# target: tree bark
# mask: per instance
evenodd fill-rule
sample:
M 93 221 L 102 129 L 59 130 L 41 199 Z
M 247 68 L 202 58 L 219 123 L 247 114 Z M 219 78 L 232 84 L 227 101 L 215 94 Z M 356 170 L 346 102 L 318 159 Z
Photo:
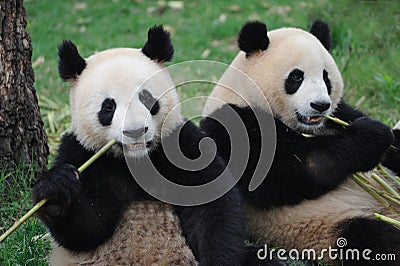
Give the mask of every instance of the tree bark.
M 26 30 L 27 20 L 26 11 L 23 5 L 23 0 L 0 0 L 0 165 L 0 169 L 11 169 L 15 167 L 28 166 L 34 165 L 37 172 L 42 172 L 47 166 L 47 157 L 48 153 L 47 138 L 42 122 L 34 85 L 34 75 L 31 63 L 32 50 L 31 39 Z

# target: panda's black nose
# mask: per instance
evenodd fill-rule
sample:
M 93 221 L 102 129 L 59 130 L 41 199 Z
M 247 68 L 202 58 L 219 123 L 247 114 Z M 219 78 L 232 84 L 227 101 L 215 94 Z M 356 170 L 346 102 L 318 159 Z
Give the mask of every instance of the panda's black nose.
M 325 111 L 329 109 L 331 104 L 328 102 L 311 102 L 310 105 L 312 108 L 320 112 L 321 112 Z
M 136 138 L 141 136 L 147 132 L 148 131 L 148 127 L 147 126 L 145 127 L 136 129 L 124 130 L 123 129 L 123 134 L 128 137 L 132 138 Z

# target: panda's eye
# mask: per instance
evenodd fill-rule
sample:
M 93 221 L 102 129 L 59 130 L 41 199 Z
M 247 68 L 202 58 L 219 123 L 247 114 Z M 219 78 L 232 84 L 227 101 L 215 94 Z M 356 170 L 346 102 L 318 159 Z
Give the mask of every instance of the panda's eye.
M 148 90 L 144 90 L 139 93 L 139 99 L 148 110 L 150 111 L 151 115 L 155 115 L 158 113 L 160 106 L 158 101 L 152 95 Z
M 298 90 L 302 83 L 304 79 L 304 72 L 299 69 L 295 68 L 297 69 L 292 70 L 285 81 L 285 89 L 286 93 L 290 95 L 295 93 Z
M 98 113 L 98 119 L 100 123 L 104 126 L 108 126 L 111 125 L 111 124 L 114 114 L 116 107 L 116 103 L 114 99 L 108 98 L 104 100 L 102 104 L 101 109 Z
M 325 69 L 323 72 L 323 78 L 327 88 L 329 96 L 331 94 L 332 88 L 331 82 L 328 76 L 328 73 Z
M 303 81 L 304 75 L 304 74 L 301 70 L 297 69 L 296 69 L 292 71 L 289 76 L 294 82 L 299 82 Z
M 116 107 L 116 103 L 115 103 L 114 99 L 111 99 L 107 98 L 107 99 L 103 101 L 101 109 L 102 112 L 114 112 Z

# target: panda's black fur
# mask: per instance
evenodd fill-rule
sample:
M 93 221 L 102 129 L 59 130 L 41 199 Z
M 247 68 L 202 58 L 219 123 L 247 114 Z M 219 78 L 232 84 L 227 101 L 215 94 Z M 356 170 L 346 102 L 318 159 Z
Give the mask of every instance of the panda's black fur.
M 326 50 L 330 50 L 332 45 L 331 35 L 329 27 L 327 23 L 318 19 L 312 24 L 310 31 L 310 33 L 317 37 L 323 45 L 324 46 Z
M 272 116 L 271 112 L 256 106 L 239 106 L 228 102 L 205 116 L 200 125 L 201 129 L 216 142 L 218 152 L 226 163 L 230 160 L 232 143 L 223 124 L 230 122 L 229 112 L 233 108 L 240 117 L 246 128 L 250 145 L 249 160 L 240 181 L 240 185 L 246 201 L 255 210 L 272 210 L 286 206 L 293 206 L 302 202 L 318 198 L 334 190 L 353 174 L 359 171 L 367 171 L 372 169 L 380 162 L 398 174 L 400 159 L 399 152 L 400 130 L 392 130 L 379 122 L 369 118 L 359 111 L 354 109 L 341 100 L 334 112 L 334 116 L 349 123 L 347 128 L 327 120 L 324 127 L 329 134 L 306 137 L 284 124 L 280 119 L 273 117 L 276 128 L 276 149 L 272 165 L 264 180 L 255 191 L 249 191 L 249 184 L 254 172 L 259 160 L 261 149 L 261 137 L 268 138 L 274 135 L 261 136 L 260 128 L 265 120 Z M 338 237 L 345 237 L 348 242 L 347 249 L 356 248 L 360 250 L 367 248 L 371 249 L 373 253 L 394 254 L 400 259 L 400 229 L 379 220 L 375 220 L 365 217 L 355 217 L 351 219 L 345 219 L 334 228 L 332 233 L 339 232 Z M 267 49 L 259 40 L 254 40 L 251 33 L 258 32 L 263 27 L 263 23 L 250 22 L 243 27 L 239 35 L 238 44 L 248 60 L 254 53 Z M 311 28 L 311 33 L 316 36 L 327 50 L 331 48 L 331 39 L 328 25 L 318 19 Z M 345 265 L 378 265 L 374 262 L 362 260 L 356 261 L 345 261 Z M 398 263 L 391 261 L 384 265 L 398 265 Z M 324 80 L 329 92 L 329 85 L 324 74 Z M 250 214 L 248 220 L 254 219 Z M 393 142 L 393 132 L 396 137 Z M 389 148 L 392 143 L 395 148 Z M 220 100 L 225 101 L 219 94 Z M 286 228 L 281 228 L 283 233 Z M 321 220 L 321 226 L 325 225 Z
M 49 201 L 37 214 L 50 230 L 52 236 L 59 245 L 73 252 L 90 251 L 107 241 L 113 234 L 126 209 L 131 203 L 153 200 L 134 180 L 128 168 L 124 157 L 118 157 L 111 153 L 105 154 L 83 172 L 79 174 L 77 168 L 89 159 L 95 153 L 82 146 L 74 132 L 69 132 L 62 139 L 54 165 L 35 185 L 33 191 L 33 199 L 35 203 L 45 198 Z M 200 265 L 239 265 L 244 263 L 246 256 L 252 256 L 246 260 L 249 264 L 257 250 L 253 248 L 245 248 L 246 229 L 241 196 L 238 189 L 234 188 L 223 196 L 207 204 L 192 207 L 174 206 L 174 210 L 179 219 L 183 235 Z M 193 185 L 206 183 L 218 177 L 225 167 L 223 162 L 217 155 L 206 168 L 197 171 L 181 170 L 169 161 L 161 145 L 152 150 L 149 155 L 152 162 L 159 172 L 169 180 L 179 184 Z M 168 34 L 160 26 L 149 30 L 149 39 L 142 51 L 147 57 L 158 62 L 171 60 L 173 50 Z M 76 79 L 84 69 L 86 64 L 71 41 L 64 41 L 59 47 L 60 60 L 59 64 L 60 76 L 64 79 Z M 180 147 L 187 158 L 196 158 L 200 155 L 199 144 L 204 135 L 193 123 L 187 120 L 178 133 L 179 127 L 168 136 L 179 134 Z M 112 123 L 112 119 L 99 115 L 98 118 L 101 125 L 106 126 Z M 111 111 L 112 104 L 104 108 Z
M 148 32 L 148 39 L 142 49 L 143 53 L 152 60 L 159 62 L 171 61 L 174 53 L 174 49 L 172 44 L 170 40 L 170 36 L 168 32 L 167 35 L 162 26 L 154 26 L 151 31 Z
M 267 30 L 265 26 L 261 24 L 256 21 L 252 22 L 248 22 L 242 29 L 239 34 L 238 41 L 238 45 L 240 49 L 250 56 L 250 54 L 260 50 L 266 50 L 269 44 L 269 40 L 267 34 Z
M 59 64 L 58 65 L 59 74 L 63 81 L 68 81 L 68 80 L 77 78 L 82 72 L 85 69 L 86 65 L 85 59 L 79 54 L 76 46 L 69 40 L 64 40 L 58 47 Z

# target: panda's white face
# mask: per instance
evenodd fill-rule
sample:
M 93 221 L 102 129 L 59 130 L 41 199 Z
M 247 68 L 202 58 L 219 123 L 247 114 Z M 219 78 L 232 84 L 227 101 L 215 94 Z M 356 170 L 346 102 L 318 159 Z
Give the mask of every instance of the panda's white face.
M 269 32 L 270 43 L 267 50 L 247 58 L 243 52 L 239 56 L 243 58 L 237 64 L 256 81 L 268 101 L 273 114 L 288 126 L 298 131 L 314 133 L 324 125 L 324 116 L 331 114 L 339 102 L 343 92 L 343 82 L 339 71 L 332 57 L 315 36 L 303 30 L 292 28 L 283 28 Z
M 113 150 L 116 155 L 122 155 L 122 145 L 127 156 L 132 157 L 139 157 L 146 154 L 159 143 L 162 130 L 167 136 L 182 120 L 178 103 L 178 97 L 171 79 L 167 71 L 163 71 L 161 66 L 144 55 L 140 49 L 118 48 L 104 51 L 93 55 L 86 60 L 87 65 L 77 80 L 72 85 L 70 97 L 72 122 L 71 131 L 75 133 L 79 141 L 88 149 L 97 150 L 107 143 L 110 139 L 116 139 L 120 145 L 114 145 Z
M 274 116 L 293 129 L 302 132 L 317 133 L 324 125 L 324 116 L 332 113 L 337 106 L 342 96 L 343 88 L 343 83 L 341 75 L 332 57 L 320 41 L 312 34 L 303 30 L 294 28 L 282 28 L 265 33 L 267 44 L 258 49 L 257 45 L 263 40 L 263 32 L 251 25 L 251 29 L 244 33 L 241 38 L 244 44 L 251 52 L 247 53 L 242 51 L 236 56 L 230 67 L 219 80 L 226 87 L 232 88 L 235 92 L 226 89 L 222 86 L 216 85 L 209 98 L 216 98 L 223 102 L 232 103 L 242 106 L 247 105 L 260 107 L 272 112 Z M 268 102 L 268 107 L 264 98 L 259 96 L 254 88 L 250 88 L 246 79 L 238 77 L 234 69 L 238 69 L 253 79 Z M 213 101 L 207 101 L 204 111 L 205 116 L 220 106 Z
M 270 103 L 272 108 L 282 121 L 290 127 L 299 131 L 306 132 L 314 132 L 323 125 L 324 120 L 324 116 L 331 114 L 336 107 L 342 95 L 343 83 L 340 73 L 332 57 L 319 41 L 319 40 L 309 33 L 298 29 L 283 29 L 270 32 L 271 45 L 265 54 L 263 60 L 270 60 L 276 63 L 267 70 L 266 76 L 272 75 L 282 77 L 278 84 L 273 84 L 277 87 L 268 87 L 269 91 L 265 91 L 265 95 L 279 95 L 280 99 Z

